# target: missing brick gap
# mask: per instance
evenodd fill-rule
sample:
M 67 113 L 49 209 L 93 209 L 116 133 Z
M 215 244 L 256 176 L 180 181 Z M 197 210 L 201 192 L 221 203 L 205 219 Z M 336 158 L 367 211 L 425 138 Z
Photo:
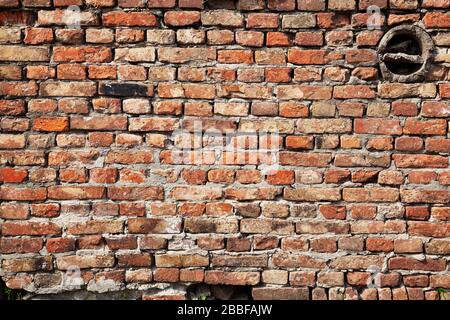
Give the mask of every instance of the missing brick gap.
M 0 278 L 0 300 L 22 300 L 23 296 L 25 295 L 25 291 L 24 290 L 16 289 L 12 289 L 7 287 L 4 281 Z
M 193 284 L 187 288 L 187 294 L 189 300 L 252 300 L 252 296 L 251 291 L 252 287 L 250 286 L 217 285 Z

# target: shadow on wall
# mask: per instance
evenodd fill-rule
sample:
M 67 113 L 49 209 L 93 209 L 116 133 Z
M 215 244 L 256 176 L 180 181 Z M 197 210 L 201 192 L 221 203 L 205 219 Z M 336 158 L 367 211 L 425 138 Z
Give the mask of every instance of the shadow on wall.
M 187 287 L 187 295 L 189 300 L 252 300 L 252 293 L 251 295 L 252 287 L 250 286 L 243 286 L 221 285 L 211 285 L 211 286 L 203 284 L 195 284 Z
M 0 300 L 21 300 L 25 293 L 25 291 L 21 290 L 16 290 L 8 288 L 2 279 L 0 277 Z

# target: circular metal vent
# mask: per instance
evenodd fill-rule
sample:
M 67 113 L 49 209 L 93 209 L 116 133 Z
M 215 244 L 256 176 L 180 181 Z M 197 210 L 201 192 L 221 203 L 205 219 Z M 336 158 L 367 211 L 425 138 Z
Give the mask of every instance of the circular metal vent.
M 398 26 L 388 31 L 381 40 L 378 51 L 380 68 L 384 79 L 392 81 L 405 82 L 423 81 L 424 76 L 430 65 L 433 58 L 434 46 L 433 41 L 429 35 L 422 29 L 418 27 L 409 25 L 407 26 Z

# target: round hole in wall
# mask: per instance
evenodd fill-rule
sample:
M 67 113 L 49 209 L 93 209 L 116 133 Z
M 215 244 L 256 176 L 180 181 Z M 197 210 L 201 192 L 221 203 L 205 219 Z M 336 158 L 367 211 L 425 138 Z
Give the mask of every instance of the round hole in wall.
M 423 63 L 421 56 L 421 49 L 417 39 L 409 35 L 396 34 L 389 42 L 386 47 L 386 52 L 384 55 L 383 59 L 388 69 L 395 74 L 408 75 L 418 71 Z
M 380 68 L 384 79 L 392 81 L 405 82 L 411 82 L 423 80 L 425 74 L 429 68 L 433 58 L 434 46 L 432 39 L 424 30 L 418 27 L 409 25 L 407 26 L 399 26 L 389 30 L 381 40 L 378 51 Z

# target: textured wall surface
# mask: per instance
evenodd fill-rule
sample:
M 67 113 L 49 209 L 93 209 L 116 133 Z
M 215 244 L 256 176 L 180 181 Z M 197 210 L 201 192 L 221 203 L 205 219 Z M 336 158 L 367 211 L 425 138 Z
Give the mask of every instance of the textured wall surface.
M 82 290 L 96 294 L 133 292 L 132 297 L 148 299 L 187 299 L 186 288 L 193 284 L 237 286 L 246 287 L 254 299 L 445 299 L 442 289 L 450 288 L 449 262 L 450 240 L 449 99 L 450 0 L 209 0 L 0 0 L 0 276 L 8 287 L 38 294 L 57 294 Z M 434 58 L 422 81 L 407 83 L 383 81 L 377 49 L 381 38 L 389 29 L 402 24 L 420 26 L 434 39 Z

